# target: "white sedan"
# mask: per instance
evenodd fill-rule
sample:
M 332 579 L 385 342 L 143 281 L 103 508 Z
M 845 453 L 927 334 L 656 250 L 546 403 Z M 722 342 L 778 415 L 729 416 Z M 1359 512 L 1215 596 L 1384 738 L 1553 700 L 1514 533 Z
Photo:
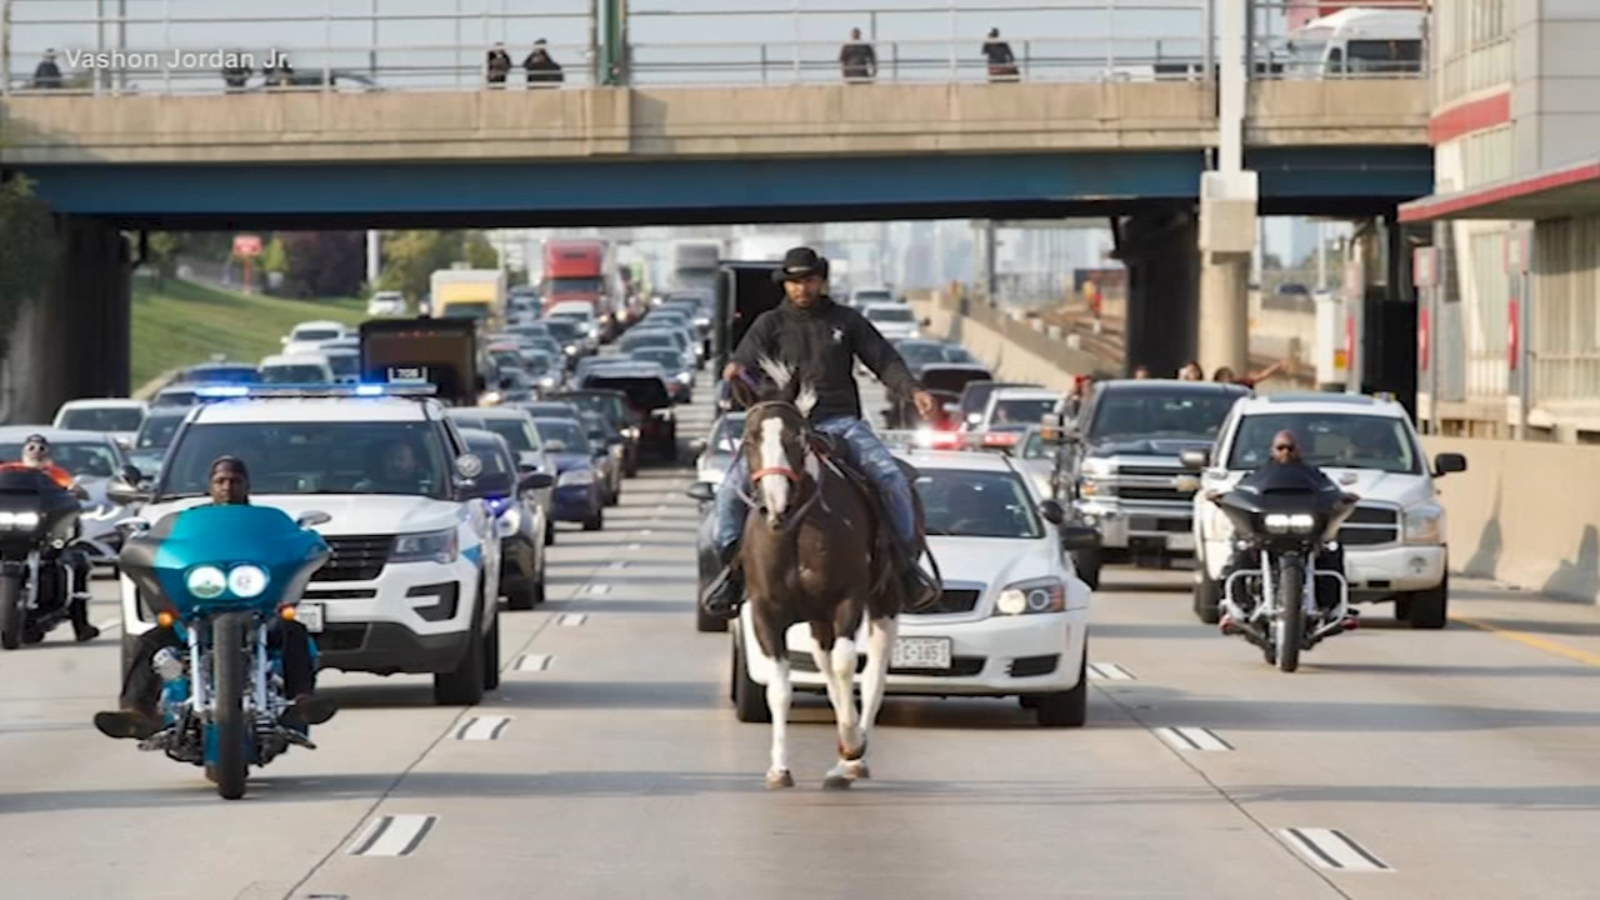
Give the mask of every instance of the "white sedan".
M 1065 549 L 1097 539 L 1092 529 L 1060 524 L 1063 510 L 1052 501 L 1044 500 L 1008 457 L 993 453 L 913 450 L 900 455 L 920 471 L 917 488 L 924 502 L 929 544 L 943 575 L 944 591 L 935 612 L 901 615 L 888 680 L 889 694 L 980 697 L 1018 697 L 1023 707 L 1035 710 L 1040 725 L 1076 727 L 1085 722 L 1088 687 L 1086 673 L 1090 588 L 1077 578 Z M 767 721 L 766 686 L 774 666 L 759 653 L 749 605 L 744 605 L 733 640 L 733 698 L 741 721 Z M 825 692 L 825 682 L 813 663 L 810 626 L 800 623 L 787 632 L 791 680 L 797 690 Z M 865 625 L 857 643 L 865 647 Z

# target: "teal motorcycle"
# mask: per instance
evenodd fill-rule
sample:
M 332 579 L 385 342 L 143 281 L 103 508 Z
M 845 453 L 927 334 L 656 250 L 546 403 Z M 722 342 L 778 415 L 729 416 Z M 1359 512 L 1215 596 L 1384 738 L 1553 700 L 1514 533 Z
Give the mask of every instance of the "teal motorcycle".
M 250 765 L 265 766 L 291 746 L 315 749 L 308 732 L 279 723 L 288 706 L 280 654 L 268 641 L 269 628 L 277 618 L 291 619 L 309 578 L 331 557 L 331 549 L 311 527 L 330 520 L 324 513 L 307 513 L 296 521 L 277 508 L 246 505 L 206 505 L 167 515 L 154 523 L 134 522 L 119 558 L 122 573 L 131 579 L 163 628 L 173 628 L 186 650 L 165 649 L 153 663 L 164 684 L 159 709 L 166 728 L 140 743 L 140 750 L 162 750 L 173 760 L 203 766 L 223 799 L 243 797 Z

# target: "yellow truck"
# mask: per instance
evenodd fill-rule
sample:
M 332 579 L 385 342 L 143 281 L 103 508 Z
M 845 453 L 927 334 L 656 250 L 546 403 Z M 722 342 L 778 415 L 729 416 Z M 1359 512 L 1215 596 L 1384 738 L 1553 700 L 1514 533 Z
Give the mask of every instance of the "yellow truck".
M 430 315 L 435 318 L 466 319 L 477 321 L 483 330 L 496 331 L 504 322 L 508 293 L 506 273 L 502 270 L 447 269 L 435 271 L 430 278 L 431 294 Z

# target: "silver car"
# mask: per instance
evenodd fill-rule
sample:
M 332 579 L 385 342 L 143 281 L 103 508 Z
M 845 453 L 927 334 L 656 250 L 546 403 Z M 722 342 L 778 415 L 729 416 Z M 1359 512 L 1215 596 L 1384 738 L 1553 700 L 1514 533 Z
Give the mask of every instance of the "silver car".
M 723 414 L 714 421 L 706 438 L 691 441 L 691 449 L 698 454 L 696 462 L 696 481 L 705 482 L 715 486 L 720 485 L 737 452 L 744 435 L 745 415 L 744 411 L 731 411 Z

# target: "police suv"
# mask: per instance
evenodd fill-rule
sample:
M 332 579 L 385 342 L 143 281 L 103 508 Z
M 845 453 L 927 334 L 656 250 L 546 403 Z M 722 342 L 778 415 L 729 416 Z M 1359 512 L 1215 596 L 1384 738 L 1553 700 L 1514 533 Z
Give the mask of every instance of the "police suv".
M 140 518 L 153 522 L 168 514 L 206 502 L 211 462 L 223 455 L 239 456 L 249 467 L 252 504 L 277 507 L 294 517 L 317 511 L 329 517 L 317 529 L 333 550 L 330 561 L 313 575 L 295 615 L 316 637 L 322 667 L 379 674 L 433 673 L 435 701 L 443 705 L 475 704 L 499 683 L 498 589 L 501 565 L 500 537 L 490 500 L 517 491 L 517 485 L 496 484 L 467 446 L 429 386 L 362 385 L 231 385 L 199 388 L 211 401 L 193 408 L 182 423 Z M 121 578 L 125 657 L 136 635 L 158 626 L 130 579 Z

